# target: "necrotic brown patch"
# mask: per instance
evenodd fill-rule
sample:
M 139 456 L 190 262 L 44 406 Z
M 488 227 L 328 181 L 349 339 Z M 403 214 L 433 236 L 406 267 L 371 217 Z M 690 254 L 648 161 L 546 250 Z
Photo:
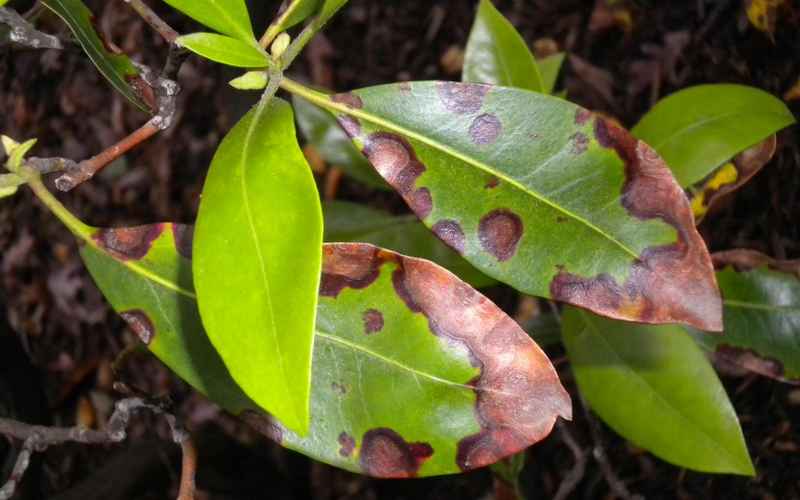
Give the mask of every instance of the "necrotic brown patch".
M 252 410 L 245 410 L 239 415 L 240 419 L 249 425 L 258 432 L 279 444 L 283 442 L 285 431 L 281 424 L 270 415 Z
M 145 345 L 149 345 L 154 337 L 155 333 L 154 325 L 144 311 L 136 309 L 125 311 L 120 313 L 120 315 L 126 322 L 131 329 L 140 339 Z
M 357 94 L 349 93 L 342 93 L 331 96 L 331 100 L 337 103 L 343 104 L 352 109 L 359 109 L 363 108 L 363 101 Z
M 339 244 L 337 245 L 324 245 L 323 250 L 323 268 L 319 295 L 327 297 L 336 297 L 344 288 L 364 289 L 377 279 L 383 261 L 378 248 L 370 245 Z
M 512 257 L 516 251 L 519 242 L 523 233 L 523 224 L 521 218 L 516 214 L 506 209 L 498 209 L 489 213 L 482 218 L 479 223 L 479 239 L 483 249 L 493 255 L 500 261 L 505 261 Z
M 626 131 L 598 116 L 595 120 L 595 136 L 601 145 L 615 150 L 624 163 L 626 179 L 621 191 L 620 202 L 631 215 L 642 220 L 658 218 L 677 229 L 677 241 L 673 244 L 646 249 L 631 265 L 631 270 L 625 282 L 620 284 L 607 275 L 584 277 L 573 274 L 562 267 L 549 285 L 552 298 L 591 309 L 596 312 L 613 318 L 637 320 L 648 323 L 683 323 L 708 331 L 719 331 L 722 327 L 722 306 L 710 258 L 702 239 L 696 230 L 688 200 L 663 160 L 646 144 L 637 140 Z
M 446 219 L 436 222 L 432 227 L 432 231 L 445 243 L 457 251 L 458 253 L 463 254 L 465 246 L 465 235 L 459 223 L 453 220 Z
M 370 334 L 378 332 L 382 330 L 384 325 L 384 321 L 383 314 L 379 311 L 375 309 L 369 309 L 363 313 L 362 317 L 364 324 L 364 330 L 366 334 Z
M 478 145 L 488 145 L 494 143 L 499 136 L 502 130 L 502 124 L 496 115 L 487 113 L 477 116 L 472 122 L 469 129 L 470 136 L 473 142 Z
M 343 457 L 350 457 L 355 449 L 356 443 L 353 437 L 346 433 L 347 432 L 342 432 L 338 437 L 338 442 L 340 445 L 339 454 Z
M 589 142 L 588 137 L 584 134 L 580 132 L 576 132 L 571 138 L 572 142 L 572 153 L 577 155 L 583 153 L 587 150 Z
M 115 257 L 122 260 L 138 260 L 144 257 L 149 251 L 153 241 L 163 232 L 163 224 L 155 224 L 153 225 L 139 226 L 127 228 L 118 228 L 102 229 L 97 232 L 93 237 L 99 246 L 110 253 Z
M 370 134 L 365 144 L 363 152 L 370 162 L 384 179 L 401 194 L 411 209 L 415 212 L 417 216 L 423 219 L 429 215 L 432 209 L 432 199 L 429 191 L 426 187 L 415 188 L 416 180 L 426 169 L 418 159 L 410 144 L 402 137 L 396 134 L 384 132 Z
M 192 250 L 194 226 L 181 224 L 172 224 L 173 235 L 176 249 L 178 253 L 187 259 L 191 260 L 192 256 Z
M 354 138 L 361 136 L 361 125 L 359 121 L 355 118 L 351 116 L 347 115 L 341 115 L 336 118 L 338 122 L 345 132 L 349 137 Z
M 744 349 L 737 347 L 724 344 L 718 345 L 714 354 L 718 362 L 728 363 L 751 372 L 781 381 L 788 381 L 784 375 L 784 367 L 782 363 L 775 359 L 763 356 L 751 349 Z
M 396 432 L 387 428 L 378 428 L 367 431 L 363 436 L 360 454 L 360 466 L 367 474 L 375 477 L 392 478 L 407 478 L 414 477 L 425 460 L 431 457 L 434 451 L 430 444 L 422 442 L 410 443 Z
M 579 107 L 576 111 L 575 118 L 575 123 L 578 125 L 583 125 L 592 117 L 592 113 L 588 110 L 584 108 Z
M 437 88 L 438 94 L 445 107 L 450 111 L 459 114 L 469 114 L 478 112 L 481 108 L 485 97 L 491 88 L 491 86 L 480 84 L 449 82 L 437 82 Z
M 495 176 L 491 175 L 486 182 L 484 187 L 488 189 L 492 189 L 498 186 L 500 182 L 499 178 Z

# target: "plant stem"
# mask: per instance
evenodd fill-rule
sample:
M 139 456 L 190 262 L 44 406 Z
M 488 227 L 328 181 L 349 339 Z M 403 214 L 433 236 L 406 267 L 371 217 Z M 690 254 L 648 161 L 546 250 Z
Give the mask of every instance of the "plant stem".
M 143 20 L 162 36 L 169 44 L 174 44 L 175 40 L 180 34 L 165 22 L 147 5 L 141 0 L 122 0 L 126 3 L 141 16 Z
M 81 221 L 70 212 L 44 185 L 39 174 L 27 166 L 23 166 L 21 171 L 29 186 L 42 203 L 60 220 L 62 221 L 74 235 L 86 241 L 92 241 L 91 237 L 95 230 Z
M 265 49 L 267 49 L 278 34 L 279 35 L 286 20 L 297 8 L 302 3 L 298 0 L 293 0 L 290 4 L 269 26 L 259 41 L 260 46 Z

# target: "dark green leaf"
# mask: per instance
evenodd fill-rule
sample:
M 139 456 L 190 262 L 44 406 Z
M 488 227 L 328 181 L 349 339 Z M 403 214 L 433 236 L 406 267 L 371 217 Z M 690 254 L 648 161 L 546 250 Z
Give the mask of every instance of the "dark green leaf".
M 544 88 L 539 69 L 533 55 L 524 40 L 509 21 L 496 9 L 490 0 L 481 0 L 469 38 L 466 49 L 462 79 L 468 82 L 495 84 L 541 92 Z
M 560 52 L 539 60 L 537 62 L 541 74 L 542 84 L 542 92 L 553 95 L 558 77 L 565 58 L 565 53 Z
M 707 330 L 721 330 L 721 303 L 706 245 L 696 231 L 687 198 L 661 159 L 646 145 L 610 122 L 559 98 L 518 89 L 448 82 L 413 82 L 372 87 L 330 97 L 284 79 L 284 88 L 336 113 L 342 125 L 381 175 L 394 187 L 426 225 L 482 272 L 529 294 L 547 297 L 582 306 L 611 317 L 648 322 L 676 322 L 698 325 Z
M 754 145 L 795 122 L 793 115 L 781 100 L 757 88 L 731 84 L 711 84 L 691 87 L 675 93 L 659 101 L 631 131 L 635 136 L 651 145 L 667 162 L 681 186 L 686 187 L 696 184 L 722 164 L 749 147 Z
M 348 175 L 359 181 L 372 187 L 387 190 L 392 189 L 375 170 L 353 144 L 347 135 L 339 126 L 335 118 L 329 113 L 299 97 L 293 96 L 293 105 L 298 126 L 306 140 L 313 145 L 326 162 L 341 169 Z
M 334 16 L 349 0 L 324 0 L 324 3 L 320 11 L 319 16 L 320 24 L 324 24 Z
M 81 0 L 41 0 L 43 4 L 59 16 L 69 27 L 92 62 L 103 76 L 110 82 L 113 87 L 141 110 L 150 113 L 154 106 L 152 97 L 145 97 L 144 91 L 149 88 L 141 78 L 138 71 L 127 56 L 112 51 L 97 28 L 94 23 L 94 16 Z
M 249 43 L 254 42 L 255 38 L 245 0 L 163 0 L 168 4 L 199 22 L 219 32 Z
M 216 153 L 205 182 L 197 221 L 193 268 L 201 315 L 207 332 L 233 377 L 251 398 L 276 416 L 288 427 L 301 433 L 307 430 L 314 320 L 321 263 L 322 215 L 314 178 L 297 143 L 291 107 L 283 100 L 274 98 L 256 105 L 226 136 Z
M 638 325 L 605 319 L 584 311 L 568 307 L 563 314 L 563 339 L 580 390 L 594 411 L 617 432 L 630 441 L 675 465 L 705 472 L 732 473 L 753 476 L 754 471 L 735 412 L 716 374 L 704 354 L 681 327 L 671 325 L 659 326 Z
M 248 68 L 259 68 L 268 66 L 268 58 L 265 52 L 256 44 L 242 41 L 228 36 L 211 33 L 194 33 L 176 38 L 176 43 L 207 59 L 232 66 Z
M 435 237 L 414 215 L 394 216 L 386 212 L 348 202 L 336 201 L 323 204 L 324 224 L 324 240 L 332 242 L 366 242 L 407 255 L 431 260 L 446 268 L 475 287 L 483 287 L 495 284 L 497 282 L 477 270 L 454 251 Z

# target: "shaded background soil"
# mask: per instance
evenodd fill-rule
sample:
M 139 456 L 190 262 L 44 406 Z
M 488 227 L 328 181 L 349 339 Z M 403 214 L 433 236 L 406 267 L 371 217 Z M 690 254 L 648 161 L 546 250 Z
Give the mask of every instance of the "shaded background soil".
M 531 43 L 547 37 L 572 56 L 559 80 L 574 102 L 613 115 L 629 127 L 660 97 L 688 84 L 737 81 L 782 96 L 800 76 L 798 13 L 787 10 L 779 19 L 774 41 L 748 26 L 740 0 L 654 2 L 645 0 L 629 3 L 632 25 L 605 23 L 597 6 L 589 1 L 504 0 L 495 2 Z M 25 190 L 0 204 L 0 266 L 7 324 L 0 338 L 0 413 L 33 423 L 103 425 L 115 399 L 111 361 L 136 339 L 103 300 L 80 262 L 72 236 Z M 530 450 L 522 481 L 529 498 L 551 498 L 576 461 L 568 441 L 589 459 L 571 498 L 613 498 L 593 449 L 602 450 L 609 465 L 631 492 L 650 498 L 800 498 L 800 391 L 759 377 L 723 377 L 739 416 L 758 474 L 754 479 L 702 474 L 681 470 L 631 446 L 582 410 L 576 398 L 576 420 Z M 485 470 L 459 476 L 407 481 L 378 481 L 339 471 L 273 445 L 225 415 L 188 389 L 145 352 L 136 351 L 124 362 L 123 380 L 152 394 L 172 394 L 179 414 L 196 433 L 200 454 L 198 484 L 204 498 L 437 499 L 481 498 L 491 494 L 491 475 Z M 61 200 L 86 221 L 97 226 L 193 221 L 205 172 L 218 141 L 255 98 L 228 90 L 224 83 L 236 73 L 192 57 L 180 73 L 179 113 L 175 125 Z M 295 68 L 295 76 L 337 90 L 407 79 L 459 79 L 458 50 L 466 41 L 476 2 L 465 0 L 351 0 L 350 5 L 309 48 Z M 108 87 L 78 50 L 37 52 L 0 47 L 0 131 L 17 139 L 39 137 L 36 156 L 90 157 L 146 120 Z M 24 484 L 22 498 L 97 499 L 173 498 L 177 488 L 179 450 L 169 442 L 167 425 L 151 416 L 138 417 L 128 443 L 112 447 L 62 446 L 39 456 Z M 779 258 L 800 258 L 799 215 L 800 133 L 796 126 L 780 134 L 778 152 L 766 169 L 703 223 L 701 230 L 711 249 L 754 248 Z M 119 47 L 140 61 L 157 68 L 165 58 L 165 44 L 120 2 L 90 1 L 99 25 Z M 404 211 L 404 204 L 393 194 L 377 193 L 346 179 L 336 183 L 330 172 L 318 174 L 320 185 L 336 186 L 336 197 Z M 560 347 L 549 350 L 567 387 L 576 395 L 574 381 Z M 498 287 L 487 293 L 511 314 L 518 307 L 518 296 Z M 180 32 L 195 29 L 191 22 L 160 5 L 158 9 Z M 253 2 L 259 28 L 279 2 Z M 14 453 L 0 440 L 0 465 L 5 478 Z M 41 25 L 54 34 L 66 32 L 57 19 L 45 15 Z M 33 2 L 17 1 L 11 6 L 26 10 Z

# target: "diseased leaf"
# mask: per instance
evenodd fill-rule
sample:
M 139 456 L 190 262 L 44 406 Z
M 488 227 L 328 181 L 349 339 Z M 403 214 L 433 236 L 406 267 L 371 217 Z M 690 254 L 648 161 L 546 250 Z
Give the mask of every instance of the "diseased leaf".
M 564 343 L 580 390 L 592 408 L 608 425 L 625 438 L 665 460 L 676 465 L 704 472 L 755 475 L 735 412 L 716 374 L 703 353 L 682 328 L 673 325 L 651 326 L 619 322 L 602 318 L 585 311 L 567 307 L 562 318 Z
M 217 150 L 205 182 L 196 227 L 193 270 L 203 324 L 234 379 L 254 401 L 272 413 L 288 427 L 303 435 L 307 430 L 314 320 L 321 263 L 322 215 L 314 178 L 297 143 L 291 108 L 287 102 L 274 98 L 266 102 L 262 101 L 231 130 Z
M 752 371 L 778 380 L 800 382 L 800 261 L 779 261 L 752 250 L 733 250 L 712 254 L 713 260 L 718 269 L 717 276 L 723 295 L 725 331 L 723 336 L 699 334 L 697 338 L 704 347 L 714 352 L 717 357 Z
M 695 193 L 691 199 L 691 203 L 696 222 L 700 223 L 712 205 L 725 196 L 738 189 L 750 180 L 772 157 L 776 148 L 776 135 L 772 136 L 740 153 L 732 160 L 713 172 L 695 188 L 690 189 Z
M 324 240 L 331 242 L 367 242 L 403 254 L 433 261 L 449 270 L 475 287 L 483 287 L 495 284 L 497 282 L 477 270 L 454 251 L 435 237 L 414 215 L 394 216 L 386 212 L 361 205 L 342 201 L 334 201 L 323 204 L 324 224 Z
M 694 226 L 689 203 L 662 160 L 648 146 L 605 119 L 564 100 L 518 89 L 448 82 L 419 82 L 384 85 L 329 97 L 284 80 L 284 87 L 338 114 L 340 123 L 382 176 L 402 195 L 411 208 L 435 233 L 481 271 L 528 294 L 543 296 L 585 307 L 609 317 L 655 323 L 678 322 L 721 331 L 721 304 L 709 255 Z
M 663 158 L 670 167 L 681 186 L 686 187 L 696 184 L 725 162 L 744 150 L 766 139 L 771 135 L 795 122 L 793 115 L 781 100 L 757 88 L 731 84 L 710 84 L 690 87 L 670 95 L 657 103 L 639 122 L 632 130 L 633 135 L 652 146 Z
M 152 113 L 155 106 L 155 101 L 151 89 L 140 76 L 139 72 L 128 57 L 110 46 L 94 24 L 94 15 L 81 0 L 42 0 L 42 4 L 59 16 L 69 27 L 87 55 L 98 70 L 111 84 L 120 93 L 140 109 L 148 113 Z
M 484 466 L 539 441 L 548 434 L 558 416 L 570 419 L 571 403 L 547 357 L 511 320 L 488 300 L 431 262 L 408 258 L 364 244 L 327 244 L 314 350 L 311 427 L 306 438 L 298 437 L 257 408 L 234 382 L 201 327 L 199 315 L 192 298 L 190 263 L 182 255 L 191 249 L 191 227 L 161 224 L 153 226 L 99 231 L 81 251 L 91 274 L 117 311 L 167 366 L 208 397 L 283 445 L 336 466 L 377 477 L 401 477 L 449 474 Z M 516 355 L 509 359 L 506 355 L 512 347 Z
M 481 0 L 478 9 L 474 23 L 471 30 L 466 48 L 462 80 L 468 82 L 495 84 L 526 89 L 539 92 L 544 91 L 543 81 L 535 59 L 524 40 L 513 26 L 494 6 L 490 0 Z
M 168 4 L 204 25 L 209 27 L 221 33 L 238 39 L 247 43 L 254 42 L 255 38 L 245 0 L 163 0 Z
M 292 101 L 298 126 L 306 140 L 315 147 L 326 162 L 341 169 L 349 176 L 369 186 L 384 190 L 392 189 L 369 163 L 353 144 L 332 115 L 298 96 L 293 96 Z
M 541 75 L 542 83 L 542 92 L 548 94 L 554 94 L 555 86 L 563 64 L 566 54 L 562 52 L 557 53 L 537 61 Z
M 213 61 L 237 67 L 252 68 L 259 68 L 268 66 L 268 57 L 264 51 L 254 44 L 245 42 L 228 36 L 211 33 L 195 33 L 181 36 L 176 39 L 176 43 L 203 57 Z

